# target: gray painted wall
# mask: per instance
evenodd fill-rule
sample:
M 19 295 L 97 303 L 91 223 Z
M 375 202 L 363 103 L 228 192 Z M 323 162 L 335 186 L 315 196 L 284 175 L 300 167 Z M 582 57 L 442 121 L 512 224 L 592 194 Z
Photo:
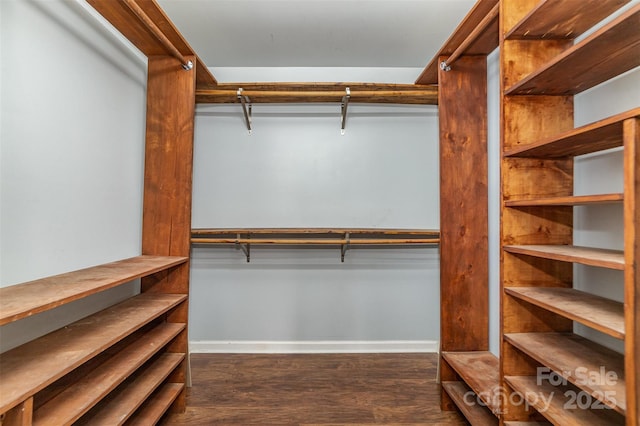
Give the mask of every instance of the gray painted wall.
M 146 64 L 99 22 L 85 2 L 2 0 L 0 4 L 1 69 L 0 146 L 0 286 L 6 286 L 140 254 Z M 133 283 L 0 328 L 1 349 L 5 350 L 125 298 L 137 291 Z

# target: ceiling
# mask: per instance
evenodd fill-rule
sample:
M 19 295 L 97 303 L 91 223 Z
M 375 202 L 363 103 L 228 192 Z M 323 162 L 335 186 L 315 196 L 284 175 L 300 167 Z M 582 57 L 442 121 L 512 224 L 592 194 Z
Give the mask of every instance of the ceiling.
M 158 2 L 207 66 L 213 67 L 425 67 L 475 3 L 475 0 L 158 0 Z

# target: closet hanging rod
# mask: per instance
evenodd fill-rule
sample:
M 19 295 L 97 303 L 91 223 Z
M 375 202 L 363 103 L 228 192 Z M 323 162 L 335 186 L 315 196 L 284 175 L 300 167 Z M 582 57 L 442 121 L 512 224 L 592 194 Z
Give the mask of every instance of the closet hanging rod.
M 440 68 L 445 71 L 450 71 L 453 63 L 458 60 L 471 44 L 476 41 L 480 34 L 484 33 L 489 24 L 497 18 L 499 13 L 499 2 L 491 10 L 459 46 L 448 58 L 440 63 Z
M 168 51 L 173 56 L 180 61 L 181 65 L 184 70 L 191 70 L 193 67 L 193 63 L 191 60 L 187 60 L 171 42 L 154 22 L 142 9 L 134 0 L 121 0 L 140 20 L 144 25 Z
M 242 94 L 251 98 L 252 103 L 318 103 L 342 102 L 345 95 L 345 90 L 267 90 L 255 90 L 244 88 Z M 437 104 L 437 89 L 429 87 L 424 89 L 396 90 L 358 90 L 350 89 L 349 102 L 380 103 L 417 104 Z M 204 89 L 196 91 L 196 98 L 198 103 L 237 103 L 237 89 Z

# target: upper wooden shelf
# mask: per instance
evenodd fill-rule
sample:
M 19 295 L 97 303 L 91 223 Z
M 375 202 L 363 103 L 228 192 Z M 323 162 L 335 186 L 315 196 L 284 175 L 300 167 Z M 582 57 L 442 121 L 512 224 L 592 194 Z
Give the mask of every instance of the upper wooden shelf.
M 186 257 L 152 256 L 144 255 L 41 279 L 21 284 L 0 288 L 0 326 L 59 306 L 90 295 L 172 267 L 188 261 Z
M 4 413 L 103 351 L 126 337 L 185 300 L 188 296 L 177 294 L 143 293 L 25 344 L 4 353 L 0 358 L 0 370 L 2 374 L 2 381 L 0 389 L 0 413 Z
M 640 4 L 620 16 L 582 41 L 574 45 L 542 67 L 534 71 L 520 81 L 505 90 L 505 95 L 574 95 L 619 75 L 640 65 Z
M 170 55 L 171 53 L 159 38 L 149 29 L 148 25 L 131 10 L 126 1 L 86 0 L 94 8 L 143 53 L 147 56 Z M 188 43 L 156 1 L 150 0 L 133 0 L 133 4 L 137 5 L 147 17 L 152 24 L 158 28 L 160 32 L 179 53 L 185 56 L 195 56 L 196 87 L 200 89 L 204 89 L 216 86 L 217 82 L 205 64 L 196 54 L 194 50 Z M 176 61 L 176 66 L 181 65 Z
M 578 409 L 577 401 L 570 398 L 578 392 L 565 394 L 569 391 L 573 391 L 564 386 L 554 386 L 545 380 L 539 385 L 536 376 L 505 376 L 504 380 L 510 386 L 532 406 L 555 425 L 578 425 L 582 426 L 625 425 L 625 417 L 612 410 L 602 409 L 596 410 Z M 576 409 L 565 409 L 575 403 Z
M 489 409 L 494 413 L 499 413 L 500 409 L 500 402 L 497 398 L 493 398 L 495 389 L 499 387 L 500 380 L 499 375 L 500 368 L 498 358 L 490 352 L 484 351 L 476 351 L 472 352 L 443 352 L 442 355 L 444 359 L 456 372 L 475 394 L 479 396 Z
M 597 296 L 571 288 L 541 287 L 505 287 L 505 293 L 588 326 L 594 329 L 619 339 L 624 339 L 625 334 L 624 315 L 624 307 L 623 303 Z
M 578 263 L 586 265 L 612 269 L 621 270 L 625 269 L 624 255 L 623 251 L 568 245 L 508 245 L 503 247 L 505 251 L 516 254 L 520 254 L 548 259 L 561 261 Z
M 524 18 L 505 34 L 505 39 L 573 39 L 586 31 L 624 5 L 631 0 L 578 0 L 571 1 L 541 0 Z
M 498 23 L 499 19 L 497 17 L 491 20 L 483 31 L 475 31 L 478 26 L 482 23 L 484 19 L 498 4 L 498 0 L 479 0 L 458 26 L 436 55 L 432 59 L 418 78 L 415 83 L 421 85 L 438 84 L 438 75 L 441 56 L 450 56 L 462 45 L 470 42 L 469 46 L 465 50 L 464 54 L 471 55 L 487 55 L 497 48 L 499 43 L 498 32 Z
M 588 393 L 595 399 L 599 400 L 609 407 L 624 415 L 626 408 L 626 397 L 624 367 L 624 356 L 614 351 L 575 334 L 567 333 L 516 333 L 504 335 L 505 340 L 540 363 L 548 367 L 569 382 Z
M 350 94 L 349 101 L 364 103 L 419 104 L 437 105 L 438 99 L 438 88 L 434 85 L 396 84 L 376 83 L 243 83 L 229 83 L 219 84 L 214 88 L 196 90 L 196 102 L 201 104 L 214 103 L 238 103 L 237 90 L 242 88 L 242 95 L 247 96 L 252 103 L 303 103 L 326 102 L 340 103 L 346 94 L 346 89 L 349 88 Z
M 504 157 L 516 157 L 555 158 L 581 155 L 623 146 L 623 124 L 625 120 L 640 116 L 640 108 L 636 108 L 607 118 L 560 134 L 552 137 L 529 144 L 518 145 L 504 152 Z
M 579 196 L 553 197 L 524 200 L 513 200 L 505 201 L 505 207 L 525 207 L 548 206 L 579 206 L 620 203 L 623 202 L 624 197 L 622 193 L 617 193 L 613 194 L 604 194 Z

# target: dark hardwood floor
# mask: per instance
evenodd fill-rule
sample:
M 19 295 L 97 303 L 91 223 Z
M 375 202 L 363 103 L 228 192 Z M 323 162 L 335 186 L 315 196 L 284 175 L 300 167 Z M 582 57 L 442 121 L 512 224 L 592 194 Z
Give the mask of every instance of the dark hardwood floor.
M 442 412 L 439 407 L 439 386 L 436 382 L 437 354 L 366 354 L 260 355 L 230 354 L 191 354 L 192 386 L 187 393 L 187 408 L 185 413 L 168 415 L 163 421 L 163 425 L 410 425 L 465 425 L 463 418 L 456 412 Z

